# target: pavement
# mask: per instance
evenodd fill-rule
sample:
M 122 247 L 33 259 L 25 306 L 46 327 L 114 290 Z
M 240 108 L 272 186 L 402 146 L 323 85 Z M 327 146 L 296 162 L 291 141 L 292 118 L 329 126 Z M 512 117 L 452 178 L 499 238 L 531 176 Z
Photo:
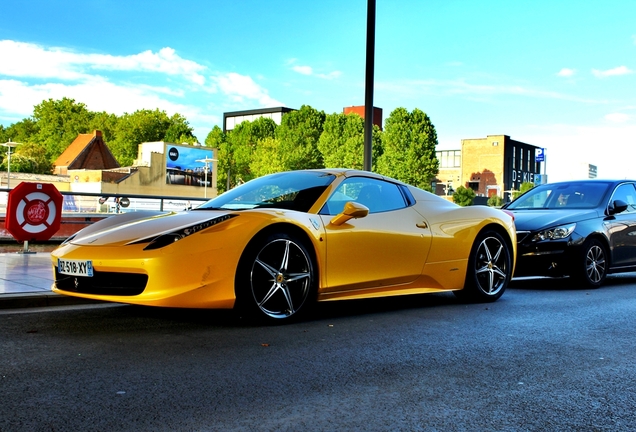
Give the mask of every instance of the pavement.
M 50 252 L 34 252 L 30 253 L 16 252 L 2 252 L 0 256 L 0 309 L 58 306 L 97 303 L 93 300 L 71 297 L 53 293 L 51 289 L 54 278 Z

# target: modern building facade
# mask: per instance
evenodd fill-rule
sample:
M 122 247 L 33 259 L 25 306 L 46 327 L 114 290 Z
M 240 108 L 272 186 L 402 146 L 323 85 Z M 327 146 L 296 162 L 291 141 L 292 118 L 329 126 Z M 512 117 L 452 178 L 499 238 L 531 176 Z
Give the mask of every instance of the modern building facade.
M 512 191 L 518 191 L 522 183 L 527 182 L 536 183 L 541 172 L 541 162 L 536 161 L 537 151 L 542 149 L 534 145 L 514 140 L 506 135 L 490 135 L 485 138 L 465 139 L 461 140 L 461 150 L 452 150 L 438 151 L 437 156 L 440 162 L 440 166 L 436 184 L 436 195 L 450 195 L 460 185 L 474 190 L 477 196 L 487 198 L 496 195 L 508 200 Z M 541 183 L 546 180 L 542 176 Z
M 275 107 L 271 108 L 267 108 L 228 112 L 223 113 L 223 132 L 225 133 L 230 131 L 244 121 L 253 121 L 262 117 L 270 118 L 278 125 L 280 125 L 284 114 L 295 110 L 295 109 L 284 107 Z

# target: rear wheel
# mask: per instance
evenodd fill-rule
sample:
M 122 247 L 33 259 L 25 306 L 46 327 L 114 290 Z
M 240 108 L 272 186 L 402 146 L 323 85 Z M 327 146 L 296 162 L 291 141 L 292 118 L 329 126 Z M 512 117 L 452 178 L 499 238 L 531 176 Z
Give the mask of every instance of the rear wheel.
M 465 300 L 479 302 L 491 302 L 497 300 L 504 292 L 512 276 L 512 267 L 510 249 L 507 243 L 501 235 L 495 231 L 489 230 L 478 234 L 470 254 L 464 290 L 454 291 L 457 297 Z
M 296 318 L 308 308 L 309 304 L 314 300 L 316 285 L 315 267 L 313 256 L 301 240 L 290 234 L 282 232 L 277 232 L 257 240 L 247 248 L 242 257 L 237 272 L 236 278 L 237 306 L 251 317 L 272 322 L 283 322 Z
M 583 285 L 589 288 L 596 288 L 600 287 L 606 278 L 609 266 L 608 255 L 605 247 L 602 242 L 592 237 L 585 242 L 580 256 L 576 265 L 575 273 L 572 276 L 575 282 Z

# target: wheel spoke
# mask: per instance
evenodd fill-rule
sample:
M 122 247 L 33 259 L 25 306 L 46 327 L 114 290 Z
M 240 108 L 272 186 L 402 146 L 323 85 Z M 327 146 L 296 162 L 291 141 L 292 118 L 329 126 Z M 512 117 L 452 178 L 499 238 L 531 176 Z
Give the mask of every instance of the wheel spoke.
M 275 283 L 274 283 L 264 297 L 260 302 L 258 302 L 259 307 L 262 307 L 268 300 L 272 298 L 275 293 L 280 289 L 279 284 Z
M 277 273 L 278 275 L 278 270 L 277 270 L 268 264 L 261 260 L 260 261 L 257 257 L 256 261 L 261 267 L 275 279 L 272 280 L 275 280 Z

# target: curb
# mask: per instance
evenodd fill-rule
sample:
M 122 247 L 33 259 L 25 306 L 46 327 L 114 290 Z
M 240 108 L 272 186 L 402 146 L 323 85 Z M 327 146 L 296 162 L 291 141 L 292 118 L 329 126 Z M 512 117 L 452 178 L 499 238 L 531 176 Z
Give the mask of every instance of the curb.
M 92 304 L 103 304 L 104 302 L 96 300 L 67 296 L 50 292 L 36 292 L 32 293 L 27 293 L 5 294 L 0 295 L 0 309 L 37 308 L 41 307 L 62 306 Z

